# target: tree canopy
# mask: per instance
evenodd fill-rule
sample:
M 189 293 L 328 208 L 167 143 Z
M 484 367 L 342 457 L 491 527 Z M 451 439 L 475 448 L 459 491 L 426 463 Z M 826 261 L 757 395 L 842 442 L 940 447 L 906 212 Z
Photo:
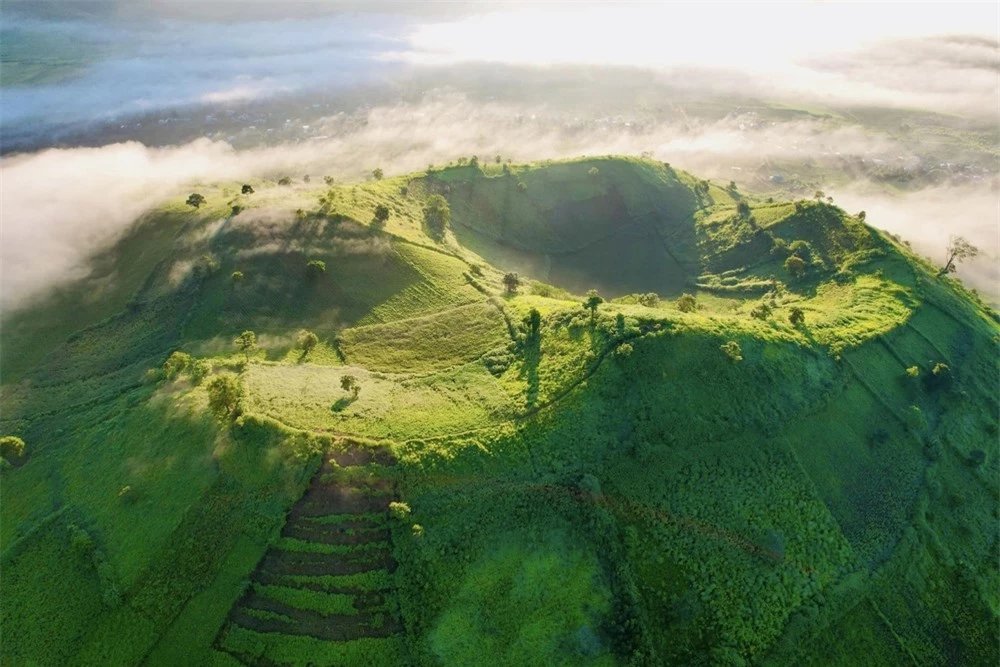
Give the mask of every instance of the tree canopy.
M 25 443 L 20 437 L 8 435 L 0 438 L 0 457 L 9 460 L 19 458 L 23 456 L 25 449 Z
M 948 258 L 944 268 L 940 272 L 942 275 L 950 272 L 955 272 L 957 264 L 969 259 L 973 259 L 979 254 L 980 250 L 963 237 L 954 235 L 950 237 L 947 249 Z
M 235 339 L 234 342 L 238 349 L 244 352 L 248 363 L 250 353 L 257 348 L 256 340 L 256 336 L 254 332 L 250 330 L 246 330 Z
M 423 211 L 425 223 L 431 236 L 437 240 L 441 240 L 444 236 L 447 228 L 450 223 L 450 208 L 447 201 L 442 195 L 437 194 L 429 197 Z
M 514 272 L 508 272 L 503 277 L 503 282 L 506 292 L 512 294 L 516 293 L 520 285 L 520 279 L 518 273 Z
M 591 311 L 591 319 L 593 320 L 596 316 L 596 311 L 599 305 L 604 302 L 604 299 L 600 296 L 596 290 L 591 289 L 587 292 L 586 297 L 583 303 L 583 306 Z
M 220 419 L 236 415 L 241 394 L 241 390 L 235 379 L 227 375 L 214 378 L 207 386 L 207 391 L 209 399 L 209 406 L 215 416 Z

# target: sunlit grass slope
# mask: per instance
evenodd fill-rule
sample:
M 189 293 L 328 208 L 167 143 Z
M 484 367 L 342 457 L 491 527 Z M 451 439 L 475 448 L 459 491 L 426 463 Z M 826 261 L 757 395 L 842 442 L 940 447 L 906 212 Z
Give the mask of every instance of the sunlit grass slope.
M 3 664 L 220 664 L 336 665 L 995 664 L 999 658 L 998 318 L 980 299 L 899 244 L 828 202 L 769 202 L 644 159 L 595 158 L 528 165 L 463 165 L 357 184 L 275 183 L 197 185 L 208 202 L 194 211 L 180 194 L 138 221 L 116 245 L 93 258 L 91 275 L 4 319 L 0 429 L 27 442 L 26 452 L 0 468 L 0 650 Z M 241 392 L 238 417 L 219 420 L 210 412 L 207 386 L 218 378 L 233 378 Z M 448 200 L 452 225 L 439 241 L 428 235 L 422 211 L 434 193 Z M 323 456 L 355 457 L 360 450 L 380 453 L 379 464 L 325 464 Z M 188 369 L 168 377 L 162 365 L 175 350 L 192 355 Z M 233 340 L 246 329 L 256 332 L 256 348 L 240 351 Z M 507 291 L 500 280 L 510 270 L 521 274 L 518 290 Z M 588 310 L 582 295 L 593 287 L 606 299 Z M 297 345 L 302 329 L 317 334 L 315 348 Z M 390 211 L 383 227 L 373 221 L 377 205 Z

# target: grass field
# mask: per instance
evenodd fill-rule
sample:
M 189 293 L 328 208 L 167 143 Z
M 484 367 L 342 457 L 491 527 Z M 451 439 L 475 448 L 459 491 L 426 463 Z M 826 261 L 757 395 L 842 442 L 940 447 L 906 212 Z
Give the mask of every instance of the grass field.
M 644 159 L 599 158 L 524 165 L 459 166 L 357 184 L 254 183 L 254 195 L 239 195 L 239 184 L 196 184 L 209 201 L 197 211 L 171 198 L 95 259 L 92 273 L 5 320 L 2 431 L 24 439 L 27 450 L 0 463 L 1 663 L 14 665 L 201 664 L 345 665 L 994 664 L 1000 659 L 998 572 L 998 316 L 959 283 L 831 203 L 768 202 Z M 452 221 L 441 238 L 430 235 L 422 211 L 433 193 L 447 201 Z M 192 356 L 184 368 L 168 372 L 163 362 L 178 349 Z M 242 351 L 233 342 L 245 329 L 255 332 L 255 346 Z M 227 405 L 213 392 L 229 378 L 235 393 Z M 317 334 L 314 349 L 297 347 L 302 329 Z M 518 270 L 518 289 L 504 289 L 502 276 Z M 803 259 L 801 274 L 784 268 L 793 253 Z M 383 227 L 373 220 L 379 204 L 391 211 Z M 584 304 L 589 288 L 604 298 L 590 310 Z

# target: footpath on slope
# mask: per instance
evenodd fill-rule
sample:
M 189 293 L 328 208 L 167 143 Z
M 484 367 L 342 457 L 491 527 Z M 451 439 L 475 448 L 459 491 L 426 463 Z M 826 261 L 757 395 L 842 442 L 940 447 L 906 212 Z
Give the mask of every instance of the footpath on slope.
M 390 581 L 396 567 L 388 524 L 389 504 L 395 497 L 392 481 L 378 471 L 396 463 L 389 452 L 372 451 L 350 443 L 349 448 L 329 452 L 304 495 L 289 511 L 280 538 L 265 554 L 250 577 L 250 586 L 231 608 L 226 622 L 216 639 L 216 647 L 247 664 L 291 664 L 295 659 L 282 660 L 280 635 L 303 636 L 326 642 L 344 642 L 364 638 L 401 638 L 402 629 Z M 273 647 L 265 656 L 254 653 L 230 636 L 240 629 L 271 635 Z M 347 471 L 371 473 L 343 475 L 347 480 L 335 481 L 337 466 Z

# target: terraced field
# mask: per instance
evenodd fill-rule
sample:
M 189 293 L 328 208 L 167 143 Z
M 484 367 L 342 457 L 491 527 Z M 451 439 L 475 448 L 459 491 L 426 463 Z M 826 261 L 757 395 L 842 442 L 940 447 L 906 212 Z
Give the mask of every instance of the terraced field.
M 314 477 L 302 499 L 290 510 L 280 537 L 266 553 L 251 576 L 249 587 L 234 605 L 216 642 L 218 648 L 249 664 L 339 664 L 363 655 L 368 664 L 397 664 L 402 650 L 402 631 L 393 584 L 395 567 L 388 521 L 389 503 L 394 498 L 393 482 L 385 469 L 396 462 L 389 454 L 354 448 L 333 452 Z M 326 656 L 331 662 L 316 659 L 316 655 Z

